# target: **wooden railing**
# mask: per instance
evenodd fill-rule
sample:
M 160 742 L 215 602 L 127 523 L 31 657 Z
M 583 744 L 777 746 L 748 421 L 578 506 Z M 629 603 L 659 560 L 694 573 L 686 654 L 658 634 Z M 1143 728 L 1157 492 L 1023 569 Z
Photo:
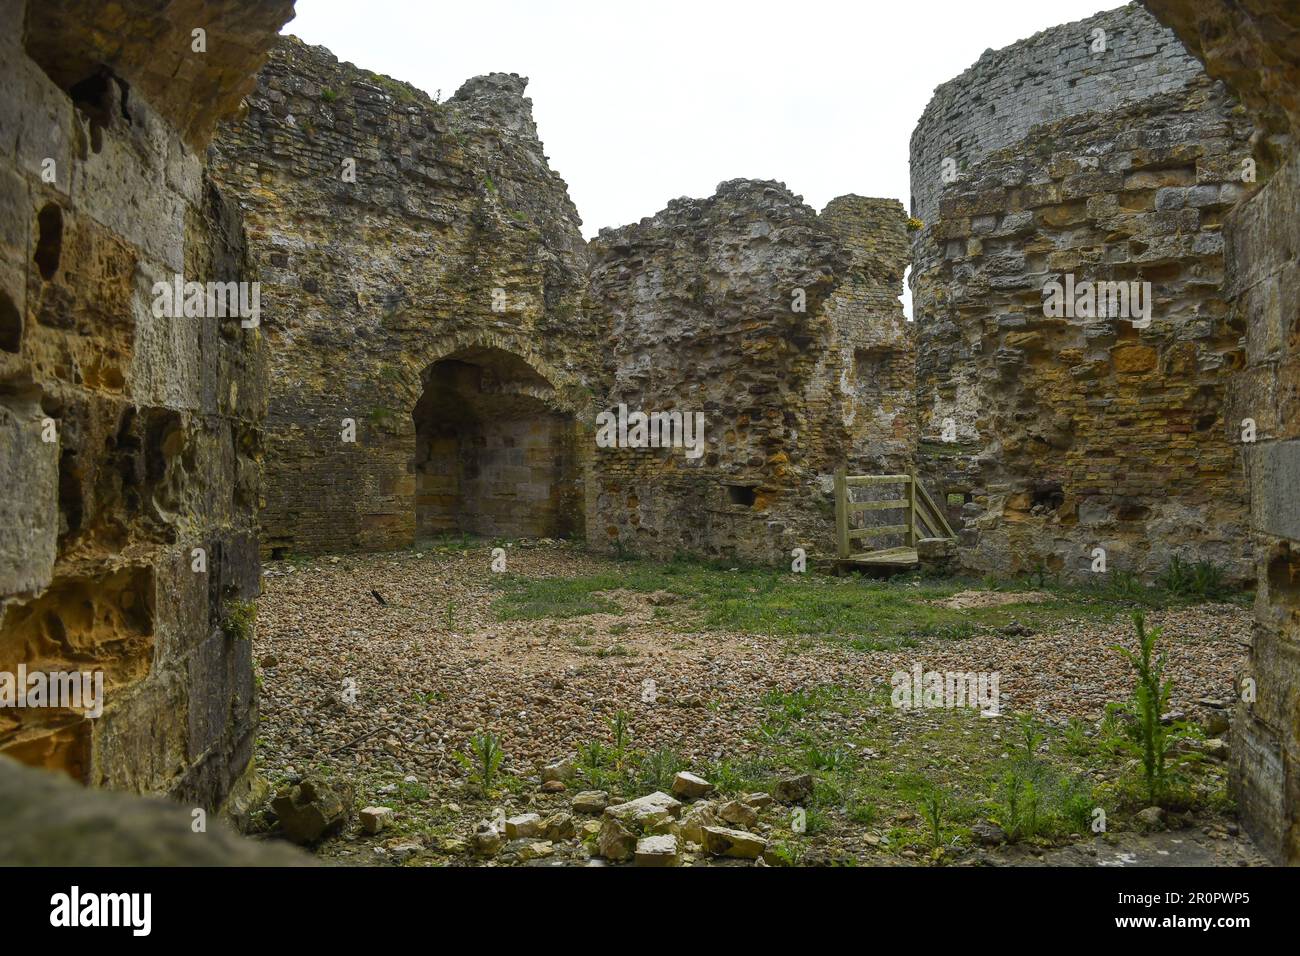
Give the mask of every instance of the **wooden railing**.
M 954 533 L 943 514 L 913 472 L 891 475 L 849 475 L 843 466 L 835 471 L 835 507 L 837 552 L 839 558 L 846 559 L 867 549 L 854 550 L 853 544 L 856 540 L 877 538 L 892 535 L 902 535 L 907 548 L 915 549 L 919 541 L 925 538 L 955 538 Z M 852 516 L 877 511 L 902 511 L 901 523 L 853 527 Z M 851 488 L 860 487 L 889 486 L 901 485 L 898 496 L 866 501 L 852 501 Z

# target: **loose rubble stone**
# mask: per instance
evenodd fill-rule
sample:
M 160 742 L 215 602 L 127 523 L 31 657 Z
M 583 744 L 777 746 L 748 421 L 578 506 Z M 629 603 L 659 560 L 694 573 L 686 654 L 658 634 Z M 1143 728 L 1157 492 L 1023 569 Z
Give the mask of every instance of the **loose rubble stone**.
M 752 833 L 734 829 L 706 825 L 703 829 L 705 851 L 712 855 L 748 859 L 756 859 L 763 851 L 767 844 L 766 840 Z
M 1161 808 L 1157 806 L 1153 806 L 1144 809 L 1137 814 L 1138 820 L 1145 826 L 1152 829 L 1157 829 L 1161 827 L 1163 823 L 1165 815 L 1165 811 Z
M 987 822 L 977 822 L 971 826 L 971 834 L 981 845 L 990 846 L 995 846 L 1006 842 L 1007 836 L 1003 828 L 995 824 Z
M 691 799 L 707 796 L 714 788 L 713 784 L 694 774 L 683 771 L 675 775 L 672 786 L 672 792 L 674 796 Z
M 814 780 L 811 774 L 803 774 L 782 779 L 773 787 L 772 796 L 776 801 L 786 804 L 805 804 L 812 798 L 814 790 Z
M 502 836 L 492 823 L 485 821 L 479 824 L 471 839 L 471 847 L 476 856 L 489 857 L 496 855 L 502 846 Z
M 570 758 L 566 758 L 550 763 L 541 769 L 541 779 L 544 783 L 554 781 L 565 783 L 573 777 L 574 771 L 574 764 Z
M 345 788 L 341 791 L 322 780 L 306 779 L 287 792 L 278 795 L 270 802 L 278 823 L 286 838 L 301 845 L 312 844 L 342 828 L 348 819 L 351 802 L 351 792 Z
M 508 840 L 541 836 L 543 826 L 542 817 L 536 813 L 528 813 L 505 819 L 505 835 Z
M 668 834 L 644 837 L 637 841 L 635 848 L 635 862 L 636 866 L 661 867 L 670 867 L 679 865 L 678 837 Z
M 758 812 L 739 800 L 731 800 L 718 807 L 718 816 L 724 821 L 744 830 L 751 829 L 758 823 Z
M 599 855 L 611 861 L 620 862 L 631 859 L 634 853 L 637 841 L 637 835 L 619 819 L 610 815 L 607 810 L 597 837 L 597 850 Z
M 574 812 L 588 814 L 601 814 L 608 805 L 610 795 L 605 791 L 582 791 L 574 795 L 571 806 Z
M 660 790 L 646 796 L 625 803 L 607 807 L 604 812 L 605 817 L 616 819 L 628 826 L 636 828 L 644 832 L 657 824 L 678 818 L 683 804 Z
M 387 826 L 392 820 L 394 813 L 392 808 L 373 806 L 362 809 L 359 814 L 359 820 L 363 830 L 369 834 L 377 834 Z
M 547 817 L 542 823 L 541 832 L 546 840 L 558 842 L 570 839 L 576 834 L 576 827 L 572 816 L 562 812 L 557 812 Z

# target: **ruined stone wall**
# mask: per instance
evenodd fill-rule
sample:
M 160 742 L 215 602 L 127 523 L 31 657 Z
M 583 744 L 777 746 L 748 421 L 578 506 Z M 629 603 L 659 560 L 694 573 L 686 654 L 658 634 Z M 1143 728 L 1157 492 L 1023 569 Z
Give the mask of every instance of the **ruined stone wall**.
M 591 308 L 611 323 L 606 373 L 613 382 L 603 407 L 705 415 L 704 454 L 691 460 L 681 448 L 597 448 L 589 492 L 591 544 L 661 557 L 680 552 L 767 562 L 785 560 L 796 545 L 824 558 L 833 554 L 833 509 L 829 480 L 836 464 L 899 463 L 912 431 L 909 340 L 898 297 L 906 258 L 905 218 L 898 202 L 847 197 L 832 202 L 820 218 L 780 183 L 738 180 L 721 184 L 713 198 L 677 200 L 640 224 L 603 230 L 592 244 Z M 797 311 L 795 290 L 802 290 L 805 311 Z
M 927 223 L 935 216 L 944 183 L 941 177 L 943 159 L 952 158 L 960 175 L 989 153 L 1021 140 L 1033 126 L 1094 110 L 1111 110 L 1126 103 L 1175 90 L 1204 72 L 1171 32 L 1135 3 L 1075 22 L 1051 28 L 997 51 L 987 50 L 970 69 L 937 88 L 911 138 L 911 214 Z M 1105 51 L 1094 51 L 1094 30 L 1105 30 Z
M 262 546 L 269 554 L 402 547 L 414 541 L 420 507 L 424 530 L 436 531 L 440 498 L 454 492 L 450 472 L 485 464 L 467 433 L 456 440 L 455 462 L 418 459 L 420 424 L 412 415 L 443 360 L 479 368 L 470 396 L 498 395 L 506 405 L 533 399 L 532 421 L 560 415 L 568 422 L 557 451 L 589 420 L 590 382 L 603 339 L 584 312 L 586 254 L 576 213 L 561 179 L 548 168 L 520 77 L 503 74 L 474 78 L 443 104 L 403 83 L 339 62 L 327 51 L 283 36 L 258 78 L 246 118 L 221 130 L 214 148 L 213 174 L 239 200 L 249 225 L 250 249 L 262 275 L 271 383 L 266 445 L 267 487 Z M 575 462 L 562 481 L 568 488 L 535 491 L 556 504 L 555 522 L 572 528 L 582 497 L 581 470 Z M 523 533 L 512 503 L 497 495 L 498 508 L 479 525 Z M 524 458 L 547 454 L 510 445 L 499 435 L 501 454 L 488 467 L 525 468 Z M 355 442 L 343 442 L 343 420 L 356 422 Z
M 1245 101 L 1262 134 L 1254 149 L 1262 164 L 1267 154 L 1285 157 L 1279 171 L 1251 198 L 1232 210 L 1225 222 L 1227 278 L 1225 290 L 1233 322 L 1245 329 L 1245 370 L 1233 378 L 1226 418 L 1235 423 L 1250 418 L 1258 424 L 1257 440 L 1242 447 L 1250 479 L 1252 545 L 1258 574 L 1254 629 L 1232 743 L 1234 793 L 1247 828 L 1262 850 L 1279 862 L 1300 864 L 1300 155 L 1294 147 L 1300 142 L 1300 8 L 1288 0 L 1261 0 L 1245 5 L 1225 0 L 1145 0 L 1153 12 L 1174 30 L 1213 75 L 1224 80 Z
M 84 708 L 5 708 L 0 711 L 0 753 L 98 786 L 162 793 L 211 807 L 220 804 L 250 759 L 256 716 L 247 605 L 259 592 L 256 531 L 265 371 L 260 331 L 231 316 L 156 317 L 154 282 L 251 280 L 239 215 L 205 176 L 200 152 L 217 117 L 234 109 L 273 35 L 292 12 L 289 2 L 87 4 L 64 0 L 0 7 L 0 474 L 0 672 L 100 671 L 104 676 L 103 716 L 88 720 Z M 206 30 L 206 53 L 193 50 L 195 28 Z
M 915 307 L 919 330 L 919 414 L 925 439 L 921 463 L 934 488 L 954 500 L 953 518 L 965 519 L 958 550 L 964 567 L 989 572 L 1089 571 L 1097 546 L 1106 550 L 1108 567 L 1152 576 L 1173 558 L 1216 561 L 1240 579 L 1251 575 L 1245 535 L 1247 496 L 1237 450 L 1239 426 L 1222 415 L 1229 372 L 1241 364 L 1241 325 L 1231 320 L 1223 292 L 1223 216 L 1252 187 L 1241 176 L 1253 128 L 1220 84 L 1203 77 L 1182 88 L 1109 113 L 1094 113 L 1039 127 L 1016 146 L 991 154 L 945 192 L 937 219 L 916 236 Z M 1046 282 L 1149 282 L 1149 327 L 1138 313 L 1049 318 L 1043 301 Z

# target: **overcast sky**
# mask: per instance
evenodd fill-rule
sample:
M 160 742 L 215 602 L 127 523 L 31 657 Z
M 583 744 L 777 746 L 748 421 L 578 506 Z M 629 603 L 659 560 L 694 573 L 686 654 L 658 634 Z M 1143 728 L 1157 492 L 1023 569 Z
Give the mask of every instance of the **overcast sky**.
M 710 196 L 720 181 L 742 177 L 780 180 L 817 210 L 842 193 L 892 197 L 909 205 L 908 144 L 912 130 L 935 87 L 973 64 L 982 52 L 1121 4 L 1107 0 L 780 0 L 459 0 L 297 0 L 297 15 L 284 29 L 361 67 L 398 78 L 446 99 L 470 76 L 493 72 L 517 73 L 530 78 L 528 93 L 551 166 L 564 178 L 590 238 L 602 227 L 624 225 L 657 212 L 676 196 Z

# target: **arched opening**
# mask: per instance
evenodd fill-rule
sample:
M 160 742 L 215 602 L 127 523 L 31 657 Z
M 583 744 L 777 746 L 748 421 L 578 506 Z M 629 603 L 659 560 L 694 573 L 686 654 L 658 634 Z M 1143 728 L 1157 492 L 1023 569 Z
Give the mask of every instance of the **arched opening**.
M 554 386 L 518 356 L 493 348 L 470 348 L 433 363 L 422 375 L 423 393 L 414 407 L 416 500 L 416 540 L 461 533 L 495 537 L 570 537 L 580 529 L 581 502 L 575 419 L 554 405 Z

